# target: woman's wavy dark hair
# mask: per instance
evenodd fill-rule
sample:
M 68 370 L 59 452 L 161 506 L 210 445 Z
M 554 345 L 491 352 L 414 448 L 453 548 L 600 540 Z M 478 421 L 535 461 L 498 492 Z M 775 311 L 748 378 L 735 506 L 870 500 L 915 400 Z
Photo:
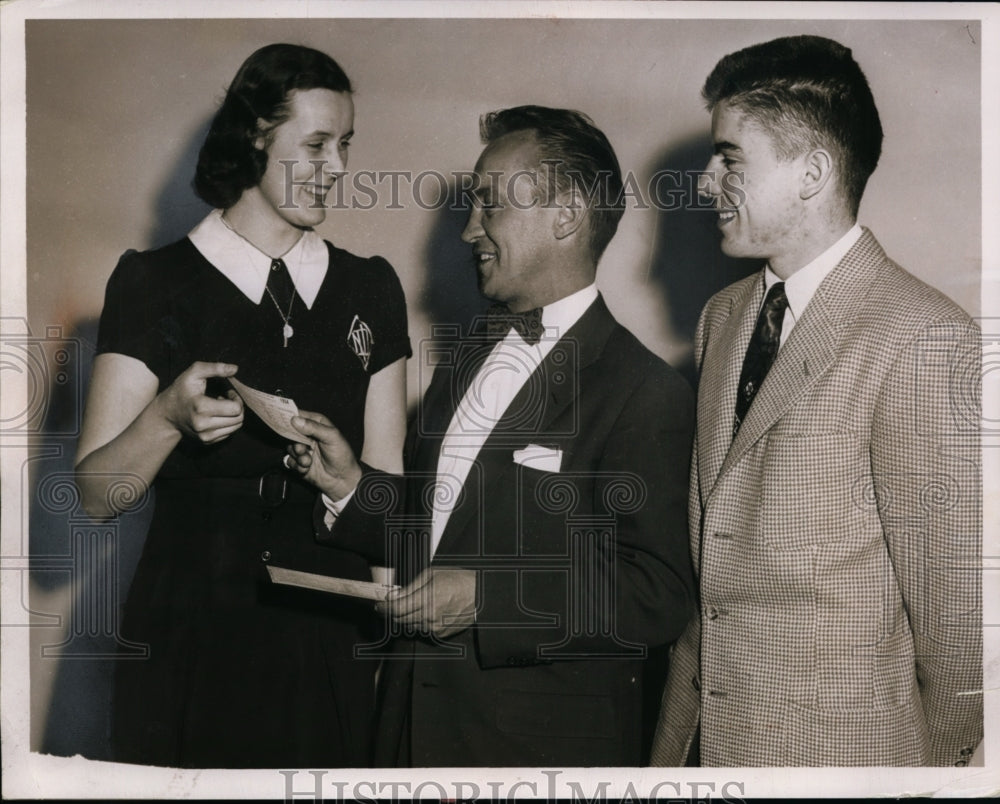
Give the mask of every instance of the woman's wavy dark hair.
M 302 46 L 286 44 L 272 44 L 255 51 L 240 67 L 213 121 L 199 155 L 193 186 L 197 195 L 213 207 L 227 209 L 237 202 L 244 191 L 259 184 L 267 165 L 267 155 L 274 129 L 289 118 L 289 103 L 293 91 L 322 88 L 345 93 L 353 92 L 350 80 L 334 60 L 320 51 Z M 265 149 L 259 149 L 254 145 L 259 137 L 264 137 Z

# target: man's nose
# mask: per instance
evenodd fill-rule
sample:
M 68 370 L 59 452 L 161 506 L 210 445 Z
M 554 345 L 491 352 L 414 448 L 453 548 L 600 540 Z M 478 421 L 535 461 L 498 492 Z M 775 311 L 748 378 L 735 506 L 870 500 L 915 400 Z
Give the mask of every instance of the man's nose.
M 719 167 L 719 162 L 716 157 L 712 157 L 699 175 L 697 188 L 699 196 L 705 199 L 710 199 L 718 197 L 721 193 L 718 171 Z
M 482 208 L 474 205 L 471 209 L 467 223 L 461 234 L 461 239 L 468 244 L 472 244 L 480 237 L 485 235 L 481 225 Z

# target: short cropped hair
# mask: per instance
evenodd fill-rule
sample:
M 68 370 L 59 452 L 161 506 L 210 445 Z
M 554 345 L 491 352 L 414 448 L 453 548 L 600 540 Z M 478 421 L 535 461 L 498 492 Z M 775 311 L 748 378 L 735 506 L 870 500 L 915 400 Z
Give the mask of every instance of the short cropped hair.
M 878 112 L 867 79 L 848 48 L 828 38 L 804 35 L 777 39 L 745 48 L 721 59 L 706 80 L 702 94 L 710 111 L 723 102 L 735 107 L 766 130 L 772 138 L 779 158 L 790 159 L 818 146 L 830 150 L 837 161 L 842 195 L 852 215 L 856 216 L 866 184 L 880 157 L 883 134 Z
M 286 44 L 273 44 L 261 48 L 250 55 L 238 70 L 214 119 L 200 152 L 193 184 L 197 195 L 213 207 L 227 209 L 237 202 L 244 191 L 259 184 L 267 167 L 267 155 L 274 129 L 288 118 L 291 96 L 296 90 L 325 89 L 345 93 L 352 93 L 351 82 L 339 65 L 326 54 L 308 47 Z M 254 145 L 261 136 L 266 144 L 262 151 Z
M 487 144 L 507 134 L 520 131 L 533 131 L 539 147 L 540 162 L 548 163 L 555 191 L 560 192 L 575 188 L 587 199 L 590 234 L 589 242 L 594 259 L 598 260 L 615 233 L 625 208 L 622 174 L 617 157 L 609 141 L 588 116 L 578 111 L 527 105 L 487 113 L 480 119 L 480 133 L 483 143 Z

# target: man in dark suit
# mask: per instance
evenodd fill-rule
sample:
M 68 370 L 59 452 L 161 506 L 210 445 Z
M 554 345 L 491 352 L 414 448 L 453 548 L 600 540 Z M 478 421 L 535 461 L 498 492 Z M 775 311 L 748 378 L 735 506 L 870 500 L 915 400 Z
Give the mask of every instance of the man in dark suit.
M 409 433 L 405 489 L 401 481 L 358 465 L 335 429 L 312 416 L 294 421 L 315 448 L 290 448 L 300 470 L 327 494 L 335 521 L 327 538 L 380 559 L 402 552 L 404 586 L 381 605 L 396 633 L 384 670 L 376 764 L 424 766 L 641 765 L 641 677 L 647 649 L 676 639 L 693 611 L 692 578 L 686 544 L 687 465 L 693 432 L 693 397 L 685 382 L 614 320 L 594 284 L 597 262 L 624 212 L 621 171 L 607 138 L 581 113 L 529 106 L 489 114 L 480 122 L 485 148 L 478 162 L 471 214 L 462 238 L 471 245 L 482 294 L 504 307 L 488 321 L 487 331 L 431 348 L 438 366 Z
M 768 260 L 763 270 L 720 291 L 706 305 L 696 334 L 695 357 L 701 372 L 691 490 L 691 546 L 700 583 L 700 612 L 675 647 L 652 756 L 654 765 L 701 764 L 706 766 L 967 765 L 983 735 L 981 553 L 980 332 L 958 305 L 897 266 L 856 219 L 864 187 L 879 158 L 883 132 L 869 85 L 848 48 L 818 36 L 797 36 L 755 45 L 722 58 L 702 90 L 711 112 L 715 155 L 709 164 L 707 193 L 716 203 L 724 253 Z

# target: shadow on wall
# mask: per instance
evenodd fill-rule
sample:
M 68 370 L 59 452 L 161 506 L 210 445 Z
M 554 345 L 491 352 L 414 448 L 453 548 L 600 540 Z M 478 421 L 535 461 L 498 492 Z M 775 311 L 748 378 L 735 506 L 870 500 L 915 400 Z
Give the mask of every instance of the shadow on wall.
M 32 750 L 62 756 L 81 755 L 94 759 L 110 759 L 110 728 L 114 667 L 118 661 L 141 660 L 142 647 L 125 644 L 118 635 L 120 616 L 144 542 L 153 507 L 151 499 L 141 503 L 135 511 L 101 524 L 90 521 L 79 505 L 72 478 L 77 441 L 97 338 L 98 319 L 77 321 L 67 339 L 79 361 L 68 383 L 50 382 L 46 388 L 48 407 L 32 465 L 29 541 L 32 560 L 32 608 L 48 626 L 32 629 L 31 678 L 48 681 L 52 694 L 47 701 L 37 694 L 32 697 Z M 184 237 L 211 209 L 193 193 L 192 183 L 198 155 L 211 121 L 207 117 L 190 138 L 153 201 L 152 225 L 143 242 L 128 244 L 139 249 L 160 247 Z
M 98 319 L 86 319 L 77 324 L 62 340 L 43 343 L 53 371 L 46 378 L 44 423 L 33 443 L 29 483 L 32 491 L 28 508 L 32 627 L 30 665 L 33 695 L 31 705 L 31 749 L 63 756 L 78 754 L 97 759 L 109 759 L 110 711 L 113 669 L 120 645 L 128 650 L 117 634 L 118 614 L 140 554 L 151 506 L 141 503 L 133 513 L 102 523 L 91 521 L 81 507 L 73 479 L 75 453 L 97 335 Z M 131 495 L 134 489 L 126 483 L 118 485 L 117 494 Z
M 489 303 L 479 292 L 471 245 L 462 241 L 461 236 L 468 220 L 469 205 L 452 183 L 448 189 L 447 204 L 438 201 L 437 218 L 431 230 L 424 252 L 425 279 L 422 293 L 417 301 L 420 311 L 426 315 L 431 327 L 448 325 L 457 326 L 462 333 L 468 332 L 473 320 L 484 313 Z
M 697 178 L 706 165 L 712 153 L 711 139 L 705 134 L 664 149 L 655 164 L 652 175 L 663 175 L 650 202 L 656 205 L 658 215 L 648 279 L 653 291 L 661 293 L 664 299 L 664 307 L 675 337 L 687 343 L 692 343 L 701 311 L 710 297 L 728 285 L 761 268 L 761 261 L 728 258 L 721 251 L 717 220 L 709 202 L 697 196 Z M 669 664 L 669 645 L 651 648 L 644 669 L 642 739 L 644 756 L 649 754 Z M 692 351 L 687 360 L 674 366 L 696 390 L 698 381 Z
M 704 169 L 713 153 L 710 137 L 706 134 L 682 142 L 664 150 L 655 164 L 653 175 L 662 175 L 653 202 L 658 210 L 656 241 L 653 245 L 649 280 L 663 295 L 676 337 L 689 343 L 693 340 L 701 310 L 712 295 L 728 285 L 751 274 L 762 266 L 762 261 L 730 258 L 722 254 L 716 216 L 712 211 L 710 201 L 698 198 L 697 177 Z M 692 359 L 676 367 L 696 389 L 695 367 Z
M 193 182 L 199 152 L 208 132 L 212 118 L 208 117 L 197 128 L 171 170 L 167 173 L 167 180 L 156 197 L 153 215 L 153 224 L 144 244 L 134 246 L 138 248 L 157 248 L 182 238 L 212 209 L 194 193 Z

